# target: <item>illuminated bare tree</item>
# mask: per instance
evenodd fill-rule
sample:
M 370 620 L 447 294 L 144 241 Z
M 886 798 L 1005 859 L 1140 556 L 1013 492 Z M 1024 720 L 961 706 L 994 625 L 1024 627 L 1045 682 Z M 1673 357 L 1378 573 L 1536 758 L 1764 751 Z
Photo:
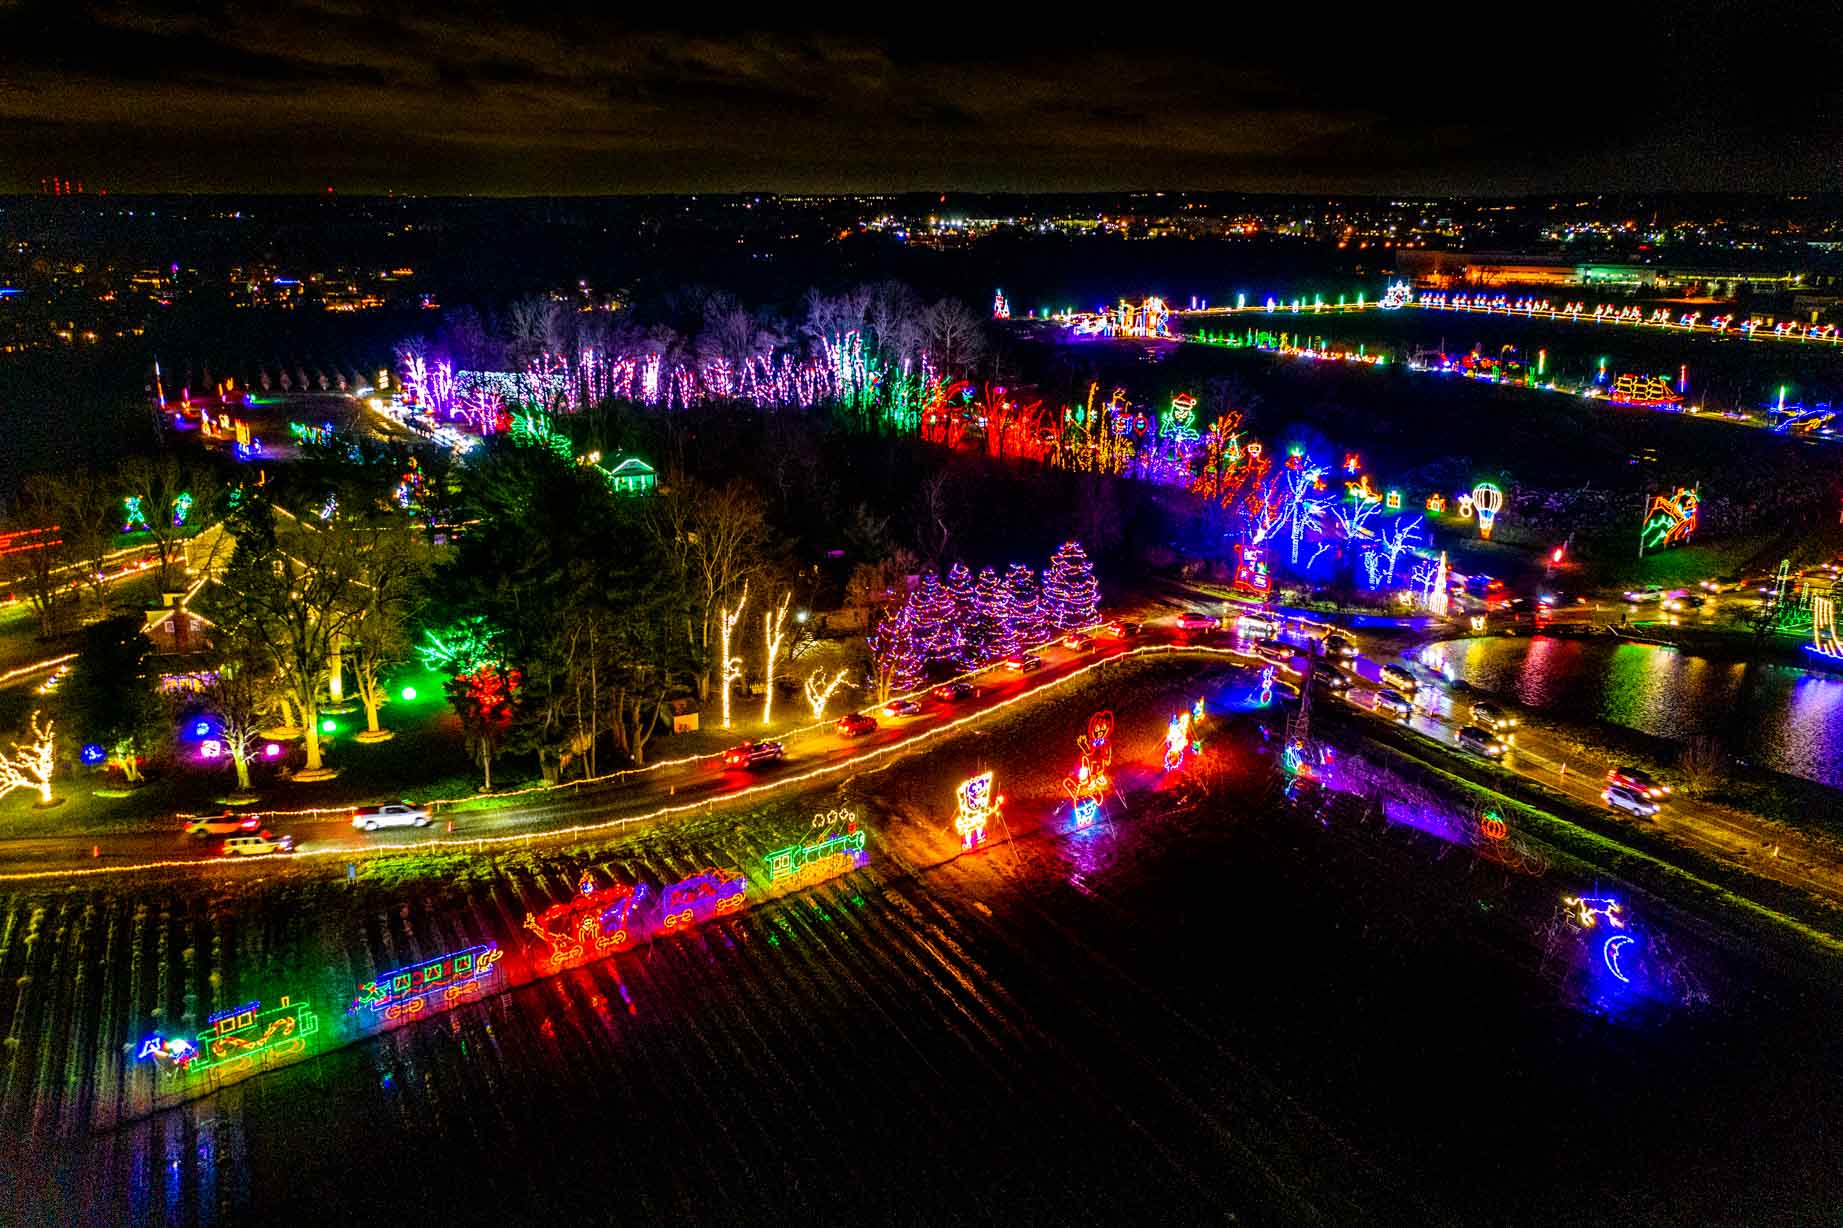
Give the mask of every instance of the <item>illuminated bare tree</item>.
M 0 754 L 0 798 L 22 788 L 30 788 L 38 791 L 41 807 L 52 802 L 51 781 L 54 768 L 54 722 L 47 721 L 41 726 L 37 710 L 31 714 L 28 742 L 14 742 L 12 754 Z
M 784 640 L 785 619 L 791 596 L 790 590 L 772 613 L 764 612 L 764 643 L 765 651 L 763 724 L 768 725 L 771 720 L 774 691 L 775 664 Z
M 722 607 L 719 623 L 719 658 L 717 672 L 721 689 L 721 719 L 723 729 L 731 729 L 731 683 L 741 678 L 743 673 L 742 657 L 730 654 L 732 631 L 740 619 L 748 598 L 748 585 L 745 580 L 739 599 L 733 608 Z
M 848 670 L 841 668 L 828 680 L 822 682 L 824 670 L 815 671 L 807 677 L 804 683 L 805 696 L 812 710 L 815 721 L 823 718 L 825 709 L 831 697 L 848 676 Z

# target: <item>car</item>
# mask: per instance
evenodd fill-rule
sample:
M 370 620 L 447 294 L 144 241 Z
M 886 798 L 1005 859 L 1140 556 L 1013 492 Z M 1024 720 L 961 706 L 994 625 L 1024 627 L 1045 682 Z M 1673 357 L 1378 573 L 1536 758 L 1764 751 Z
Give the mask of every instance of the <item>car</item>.
M 876 731 L 878 723 L 874 718 L 862 713 L 849 713 L 839 719 L 835 727 L 837 734 L 846 737 L 854 737 Z
M 1323 644 L 1324 654 L 1328 657 L 1336 659 L 1354 659 L 1360 654 L 1356 644 L 1346 637 L 1336 634 L 1331 634 L 1324 637 Z
M 1221 624 L 1217 618 L 1200 612 L 1187 611 L 1178 615 L 1176 622 L 1178 629 L 1185 632 L 1194 632 L 1214 630 Z
M 426 827 L 432 822 L 428 809 L 404 802 L 358 809 L 354 814 L 351 821 L 352 827 L 366 831 L 374 831 L 382 827 L 399 827 L 403 826 Z
M 1707 601 L 1699 595 L 1689 595 L 1687 596 L 1666 598 L 1662 604 L 1662 609 L 1675 612 L 1703 609 Z
M 1609 785 L 1602 793 L 1602 798 L 1610 808 L 1625 811 L 1637 817 L 1654 817 L 1660 808 L 1656 802 L 1639 791 L 1619 785 Z
M 1284 666 L 1290 667 L 1299 651 L 1293 646 L 1273 639 L 1262 639 L 1253 645 L 1254 653 L 1265 660 Z
M 1393 663 L 1381 665 L 1379 675 L 1382 682 L 1390 686 L 1403 691 L 1412 692 L 1418 689 L 1418 681 L 1411 672 L 1404 667 Z
M 724 753 L 724 765 L 731 768 L 752 768 L 761 764 L 782 760 L 785 756 L 784 746 L 778 741 L 743 742 Z
M 286 835 L 278 836 L 266 829 L 258 832 L 230 836 L 224 842 L 222 853 L 226 856 L 255 856 L 279 853 L 291 853 L 295 851 L 293 837 Z
M 1013 655 L 1004 661 L 1004 667 L 1008 670 L 1018 673 L 1028 673 L 1042 668 L 1042 660 L 1034 654 L 1025 652 Z
M 1662 600 L 1664 596 L 1661 586 L 1654 584 L 1627 591 L 1622 595 L 1627 602 L 1633 604 L 1638 604 Z
M 1411 716 L 1413 710 L 1411 701 L 1400 692 L 1389 688 L 1384 688 L 1376 693 L 1375 702 L 1375 710 L 1380 713 L 1385 713 L 1405 720 Z
M 912 716 L 920 713 L 921 705 L 912 699 L 898 698 L 890 701 L 884 705 L 885 714 L 892 717 Z
M 1501 758 L 1508 749 L 1506 743 L 1491 731 L 1476 725 L 1462 726 L 1457 732 L 1456 741 L 1460 747 L 1490 758 Z
M 1129 638 L 1138 635 L 1141 629 L 1140 623 L 1122 620 L 1115 620 L 1107 624 L 1106 631 L 1113 637 L 1119 639 Z
M 1335 693 L 1348 691 L 1351 685 L 1349 677 L 1339 670 L 1322 668 L 1312 672 L 1311 682 L 1322 689 Z
M 1080 633 L 1071 633 L 1063 638 L 1061 642 L 1064 648 L 1076 652 L 1085 652 L 1092 649 L 1093 643 L 1089 637 Z
M 261 818 L 259 814 L 238 815 L 227 811 L 222 814 L 196 817 L 184 827 L 184 833 L 201 839 L 212 836 L 228 836 L 261 830 Z
M 955 681 L 936 686 L 931 693 L 934 698 L 947 702 L 953 702 L 972 697 L 976 694 L 975 688 L 970 684 L 964 681 Z
M 1237 620 L 1237 633 L 1243 637 L 1268 637 L 1278 632 L 1281 626 L 1276 620 L 1260 614 L 1243 614 Z
M 1629 766 L 1619 765 L 1608 771 L 1606 778 L 1609 785 L 1622 787 L 1652 799 L 1657 799 L 1668 795 L 1671 791 L 1670 787 L 1657 781 L 1646 772 Z
M 1499 732 L 1517 727 L 1519 720 L 1499 705 L 1488 700 L 1481 700 L 1473 703 L 1470 710 L 1473 720 L 1478 724 L 1488 729 Z

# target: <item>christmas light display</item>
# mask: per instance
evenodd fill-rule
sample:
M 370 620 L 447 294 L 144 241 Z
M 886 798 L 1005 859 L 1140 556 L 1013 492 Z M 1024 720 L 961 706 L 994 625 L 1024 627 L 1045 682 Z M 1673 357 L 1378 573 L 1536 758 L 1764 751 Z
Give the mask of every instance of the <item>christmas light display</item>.
M 1620 958 L 1624 948 L 1636 941 L 1631 934 L 1612 934 L 1602 943 L 1601 956 L 1605 968 L 1620 982 L 1630 984 L 1630 979 L 1620 966 Z
M 1438 493 L 1429 494 L 1424 506 L 1427 513 L 1434 515 L 1443 515 L 1446 509 L 1447 502 L 1444 496 Z
M 1843 632 L 1839 632 L 1839 613 L 1843 611 L 1843 577 L 1839 577 L 1824 594 L 1816 595 L 1812 601 L 1813 643 L 1806 650 L 1833 660 L 1843 661 Z
M 785 885 L 797 888 L 840 876 L 867 864 L 866 832 L 858 826 L 855 814 L 848 809 L 839 809 L 815 816 L 812 826 L 820 833 L 817 838 L 763 854 L 770 887 Z
M 196 1053 L 185 1065 L 189 1073 L 211 1069 L 227 1074 L 248 1071 L 260 1061 L 296 1056 L 305 1052 L 307 1038 L 317 1034 L 320 1020 L 306 1003 L 294 1004 L 285 996 L 277 1006 L 264 1011 L 258 1001 L 208 1016 L 208 1027 L 197 1036 Z
M 994 319 L 1007 320 L 1011 318 L 1010 308 L 1002 289 L 996 291 L 992 313 Z
M 1259 687 L 1258 704 L 1263 707 L 1271 705 L 1273 698 L 1273 689 L 1277 667 L 1270 664 L 1263 669 L 1259 681 Z
M 1099 816 L 1103 797 L 1113 784 L 1109 774 L 1112 758 L 1111 742 L 1114 726 L 1114 716 L 1111 710 L 1104 710 L 1091 715 L 1083 734 L 1076 739 L 1080 758 L 1075 774 L 1062 780 L 1062 788 L 1070 796 L 1075 829 L 1089 828 Z
M 39 806 L 49 806 L 53 800 L 51 780 L 55 767 L 55 749 L 54 722 L 46 721 L 41 726 L 39 713 L 36 709 L 30 716 L 28 736 L 26 742 L 14 742 L 11 754 L 0 754 L 0 799 L 19 789 L 31 789 L 39 794 Z
M 993 793 L 994 773 L 988 771 L 975 776 L 961 783 L 956 790 L 957 810 L 954 823 L 964 851 L 974 851 L 986 842 L 988 821 L 1000 814 L 1004 798 Z
M 667 932 L 687 929 L 716 917 L 740 911 L 744 906 L 747 881 L 742 873 L 709 867 L 704 870 L 666 888 L 662 894 L 661 925 Z
M 1480 538 L 1488 540 L 1491 536 L 1496 516 L 1503 506 L 1504 497 L 1502 491 L 1492 483 L 1482 482 L 1474 486 L 1471 496 L 1472 506 L 1476 510 Z
M 424 630 L 423 643 L 414 650 L 428 669 L 445 671 L 457 677 L 464 677 L 475 673 L 483 668 L 496 665 L 503 659 L 498 645 L 499 633 L 483 616 L 470 616 L 446 627 Z
M 1593 929 L 1602 916 L 1612 928 L 1625 928 L 1622 906 L 1615 900 L 1609 897 L 1563 897 L 1562 903 L 1567 907 L 1575 922 L 1583 929 Z
M 1237 542 L 1233 547 L 1236 560 L 1234 586 L 1239 589 L 1264 596 L 1271 592 L 1272 578 L 1267 570 L 1264 547 Z
M 1404 525 L 1402 517 L 1397 517 L 1382 538 L 1383 553 L 1386 560 L 1386 579 L 1392 583 L 1396 574 L 1400 556 L 1413 544 L 1419 541 L 1422 518 L 1418 516 Z
M 137 1060 L 152 1060 L 159 1069 L 169 1076 L 184 1074 L 199 1052 L 192 1042 L 182 1038 L 163 1039 L 158 1033 L 144 1039 L 137 1054 Z
M 1410 283 L 1398 280 L 1389 284 L 1382 299 L 1377 306 L 1388 311 L 1412 305 L 1413 301 L 1413 289 Z
M 953 661 L 963 669 L 972 669 L 984 663 L 978 654 L 978 646 L 969 642 L 976 614 L 976 599 L 974 578 L 969 568 L 962 562 L 956 561 L 948 570 L 942 585 L 951 604 L 949 623 L 953 631 L 954 649 Z
M 1041 642 L 1048 636 L 1035 572 L 1027 566 L 1015 563 L 1008 566 L 1004 583 L 1007 593 L 1005 604 L 1010 633 L 1015 639 L 1018 648 L 1029 647 Z
M 124 519 L 121 532 L 125 534 L 151 531 L 140 496 L 131 496 L 123 499 Z
M 1164 741 L 1163 771 L 1168 772 L 1181 768 L 1190 752 L 1192 743 L 1190 728 L 1193 714 L 1189 709 L 1175 714 L 1169 720 Z
M 921 683 L 925 656 L 922 637 L 918 631 L 916 602 L 913 598 L 881 619 L 867 639 L 878 701 L 885 702 L 895 693 L 912 690 Z
M 1682 396 L 1672 391 L 1668 377 L 1662 375 L 1646 376 L 1626 373 L 1617 376 L 1605 397 L 1610 403 L 1631 405 L 1650 408 L 1674 407 L 1680 405 Z
M 539 916 L 526 912 L 523 927 L 537 935 L 546 946 L 549 967 L 553 971 L 578 960 L 596 958 L 609 952 L 627 949 L 638 937 L 638 909 L 647 897 L 647 887 L 616 883 L 597 889 L 591 875 L 585 872 L 577 884 L 577 895 L 570 900 L 550 906 Z
M 1098 617 L 1099 594 L 1092 567 L 1081 545 L 1073 539 L 1064 543 L 1052 558 L 1043 581 L 1043 608 L 1047 630 L 1068 630 L 1091 625 Z
M 965 629 L 963 660 L 970 660 L 975 666 L 995 660 L 1005 660 L 1021 650 L 1015 627 L 1010 617 L 1008 589 L 993 567 L 985 567 L 980 570 L 974 587 L 972 616 Z
M 494 943 L 473 946 L 408 967 L 384 973 L 360 985 L 349 1012 L 366 1009 L 391 1021 L 420 1015 L 438 994 L 442 1005 L 450 1005 L 464 997 L 479 995 L 503 954 Z
M 934 572 L 923 575 L 913 598 L 916 615 L 916 631 L 926 660 L 931 663 L 957 661 L 960 638 L 954 619 L 955 615 L 954 599 Z
M 1673 494 L 1652 496 L 1640 534 L 1640 552 L 1687 543 L 1699 525 L 1699 488 L 1678 488 Z
M 816 721 L 822 719 L 829 700 L 846 679 L 849 673 L 848 669 L 840 668 L 827 680 L 822 669 L 814 671 L 804 680 L 803 689 L 805 697 Z
M 784 640 L 785 617 L 791 597 L 790 591 L 785 594 L 781 603 L 772 612 L 764 612 L 763 618 L 764 632 L 764 661 L 763 682 L 764 699 L 762 714 L 762 725 L 770 725 L 772 717 L 772 705 L 775 692 L 775 664 Z
M 171 521 L 172 526 L 176 528 L 184 527 L 187 523 L 190 511 L 194 503 L 194 496 L 189 492 L 182 492 L 174 499 Z
M 746 580 L 734 607 L 721 606 L 719 621 L 719 655 L 715 671 L 720 691 L 721 727 L 726 730 L 731 729 L 731 684 L 743 677 L 743 662 L 741 657 L 732 654 L 730 649 L 733 631 L 742 614 L 748 598 L 748 584 Z

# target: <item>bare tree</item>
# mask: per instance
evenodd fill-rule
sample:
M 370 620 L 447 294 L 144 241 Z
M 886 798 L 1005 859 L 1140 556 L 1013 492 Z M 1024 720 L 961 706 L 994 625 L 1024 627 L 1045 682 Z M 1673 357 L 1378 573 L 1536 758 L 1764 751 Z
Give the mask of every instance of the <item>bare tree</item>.
M 948 298 L 937 302 L 927 309 L 924 319 L 927 353 L 939 371 L 946 373 L 967 373 L 985 352 L 986 342 L 983 321 L 960 300 Z
M 187 523 L 193 502 L 192 488 L 198 476 L 171 453 L 161 453 L 154 457 L 130 457 L 118 470 L 117 477 L 126 497 L 138 500 L 146 525 L 146 532 L 156 551 L 156 580 L 160 591 L 171 591 L 173 564 L 181 552 L 181 543 L 188 533 Z

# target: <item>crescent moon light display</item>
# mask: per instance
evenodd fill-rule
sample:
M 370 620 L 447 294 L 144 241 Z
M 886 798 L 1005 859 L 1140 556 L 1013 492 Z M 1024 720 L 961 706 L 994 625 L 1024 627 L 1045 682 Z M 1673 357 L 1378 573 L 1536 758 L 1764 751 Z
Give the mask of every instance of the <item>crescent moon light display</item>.
M 1636 940 L 1629 934 L 1616 934 L 1607 938 L 1602 947 L 1602 957 L 1608 971 L 1623 983 L 1630 983 L 1629 978 L 1621 969 L 1619 965 L 1621 950 Z

